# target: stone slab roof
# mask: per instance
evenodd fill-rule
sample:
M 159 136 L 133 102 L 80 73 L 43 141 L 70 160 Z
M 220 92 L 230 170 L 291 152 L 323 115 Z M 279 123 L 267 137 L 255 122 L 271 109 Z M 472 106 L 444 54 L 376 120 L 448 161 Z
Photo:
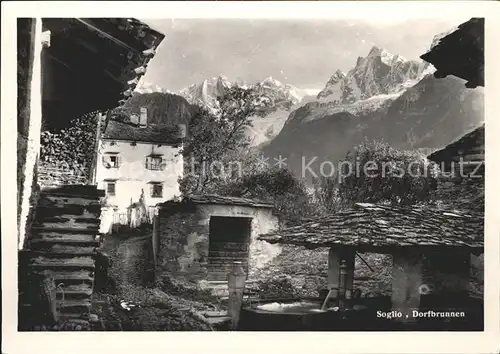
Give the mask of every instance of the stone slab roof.
M 115 120 L 110 120 L 107 124 L 102 138 L 112 140 L 122 140 L 140 142 L 145 142 L 169 144 L 178 144 L 182 142 L 183 133 L 179 126 L 163 125 L 152 125 L 144 127 L 127 122 L 123 122 Z
M 473 161 L 477 160 L 484 161 L 485 133 L 485 125 L 483 125 L 466 134 L 460 138 L 445 147 L 444 148 L 434 152 L 428 156 L 428 159 L 437 163 L 449 163 L 455 159 L 461 157 L 472 157 L 467 160 Z
M 464 247 L 474 249 L 482 249 L 484 237 L 484 218 L 479 214 L 468 214 L 434 210 L 424 207 L 398 207 L 365 203 L 358 203 L 351 209 L 342 211 L 327 217 L 315 219 L 296 226 L 259 236 L 259 239 L 272 243 L 300 245 L 309 248 L 348 246 L 371 249 L 430 246 Z
M 234 197 L 228 196 L 221 196 L 213 194 L 205 194 L 201 195 L 192 195 L 187 198 L 197 204 L 216 204 L 225 205 L 246 206 L 264 208 L 273 208 L 273 204 L 262 202 L 262 201 L 245 198 Z
M 484 86 L 484 18 L 473 18 L 462 24 L 453 32 L 442 38 L 437 45 L 428 52 L 420 56 L 420 58 L 434 65 L 436 69 L 435 77 L 443 77 L 447 75 L 453 75 L 461 78 L 467 81 L 466 86 L 472 88 L 479 86 Z

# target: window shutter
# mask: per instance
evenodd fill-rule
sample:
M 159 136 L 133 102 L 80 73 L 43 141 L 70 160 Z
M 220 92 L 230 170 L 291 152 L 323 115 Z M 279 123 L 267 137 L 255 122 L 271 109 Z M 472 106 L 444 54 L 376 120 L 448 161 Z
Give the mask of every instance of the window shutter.
M 119 168 L 121 165 L 121 160 L 122 160 L 120 155 L 117 155 L 117 167 Z
M 105 155 L 106 156 L 102 156 L 102 162 L 105 168 L 110 168 L 111 166 L 109 159 L 109 157 Z

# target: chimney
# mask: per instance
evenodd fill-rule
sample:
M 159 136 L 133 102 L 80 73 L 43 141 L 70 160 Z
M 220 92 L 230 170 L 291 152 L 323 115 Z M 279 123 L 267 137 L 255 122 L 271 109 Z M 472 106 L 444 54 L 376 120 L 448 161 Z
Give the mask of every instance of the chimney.
M 180 124 L 178 125 L 179 137 L 181 139 L 185 139 L 186 135 L 186 125 L 184 124 Z
M 147 127 L 148 123 L 147 107 L 141 107 L 140 110 L 140 118 L 139 125 L 142 127 Z
M 130 117 L 130 122 L 135 125 L 138 125 L 139 123 L 139 116 L 136 114 L 132 114 Z

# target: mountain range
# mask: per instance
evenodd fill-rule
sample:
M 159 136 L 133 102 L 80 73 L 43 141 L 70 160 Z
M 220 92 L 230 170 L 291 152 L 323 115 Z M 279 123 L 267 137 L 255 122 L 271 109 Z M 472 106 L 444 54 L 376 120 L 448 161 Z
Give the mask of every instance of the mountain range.
M 253 146 L 257 146 L 270 140 L 279 133 L 290 113 L 301 106 L 305 102 L 314 100 L 318 90 L 310 89 L 301 89 L 281 82 L 271 77 L 267 77 L 263 80 L 253 84 L 238 81 L 233 83 L 224 75 L 206 79 L 197 84 L 193 84 L 175 93 L 155 85 L 141 81 L 135 91 L 134 95 L 127 103 L 125 109 L 135 108 L 131 110 L 138 113 L 140 104 L 148 106 L 153 123 L 161 120 L 159 113 L 169 114 L 172 110 L 171 105 L 173 101 L 178 102 L 178 99 L 169 96 L 183 97 L 187 102 L 179 105 L 186 109 L 187 105 L 204 107 L 216 113 L 218 104 L 217 98 L 221 96 L 231 87 L 237 87 L 252 90 L 260 95 L 268 97 L 272 103 L 265 118 L 257 117 L 252 117 L 252 126 L 247 129 L 246 134 Z M 189 120 L 190 114 L 183 113 L 181 120 Z M 159 103 L 163 94 L 164 103 Z
M 175 94 L 163 89 L 150 93 L 151 86 L 143 85 L 124 107 L 130 110 L 138 110 L 140 105 L 147 105 L 152 122 L 172 121 L 187 123 L 198 105 L 213 109 L 217 109 L 217 98 L 232 86 L 253 90 L 272 99 L 274 109 L 265 117 L 252 118 L 253 127 L 247 130 L 247 136 L 267 157 L 286 157 L 288 167 L 300 175 L 302 168 L 302 158 L 317 158 L 318 163 L 325 160 L 334 162 L 343 158 L 350 149 L 365 140 L 383 140 L 395 147 L 406 149 L 424 148 L 430 150 L 441 148 L 484 122 L 484 89 L 466 89 L 463 80 L 452 76 L 442 79 L 435 79 L 433 66 L 420 60 L 409 60 L 375 46 L 363 57 L 358 58 L 351 69 L 345 73 L 339 70 L 334 71 L 322 90 L 313 92 L 282 83 L 270 77 L 254 84 L 232 82 L 225 76 L 210 78 L 181 90 Z M 430 46 L 436 45 L 445 34 L 436 35 Z
M 302 175 L 304 163 L 316 159 L 312 166 L 314 171 L 318 171 L 319 164 L 324 161 L 335 163 L 344 158 L 349 150 L 366 140 L 380 140 L 388 142 L 391 146 L 403 149 L 421 149 L 431 151 L 444 146 L 483 123 L 484 119 L 484 94 L 482 89 L 466 89 L 464 80 L 451 76 L 444 79 L 437 79 L 432 75 L 434 68 L 429 64 L 422 61 L 407 60 L 398 55 L 393 55 L 380 48 L 373 47 L 365 58 L 360 57 L 353 68 L 345 74 L 338 69 L 327 82 L 324 89 L 318 94 L 316 101 L 307 103 L 290 114 L 279 134 L 261 149 L 267 157 L 280 156 L 287 159 L 287 166 L 295 172 Z M 443 34 L 436 36 L 431 46 L 436 45 Z
M 261 81 L 254 84 L 250 84 L 243 82 L 232 82 L 224 75 L 203 80 L 201 83 L 193 84 L 186 88 L 179 91 L 178 94 L 185 98 L 189 103 L 194 104 L 203 105 L 212 109 L 217 109 L 217 98 L 223 95 L 229 88 L 234 86 L 245 89 L 250 89 L 259 94 L 268 97 L 272 100 L 273 106 L 277 109 L 289 109 L 293 106 L 299 103 L 307 96 L 311 95 L 310 90 L 305 90 L 297 88 L 291 85 L 284 84 L 270 76 Z

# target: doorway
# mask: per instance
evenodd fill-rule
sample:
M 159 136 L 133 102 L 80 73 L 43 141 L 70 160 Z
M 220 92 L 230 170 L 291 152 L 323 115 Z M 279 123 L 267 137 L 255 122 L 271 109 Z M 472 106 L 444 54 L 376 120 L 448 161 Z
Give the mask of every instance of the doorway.
M 225 281 L 234 261 L 238 261 L 242 262 L 243 268 L 248 275 L 248 260 L 252 218 L 244 217 L 233 217 L 211 216 L 209 224 L 209 244 L 208 267 L 208 280 L 217 281 Z

